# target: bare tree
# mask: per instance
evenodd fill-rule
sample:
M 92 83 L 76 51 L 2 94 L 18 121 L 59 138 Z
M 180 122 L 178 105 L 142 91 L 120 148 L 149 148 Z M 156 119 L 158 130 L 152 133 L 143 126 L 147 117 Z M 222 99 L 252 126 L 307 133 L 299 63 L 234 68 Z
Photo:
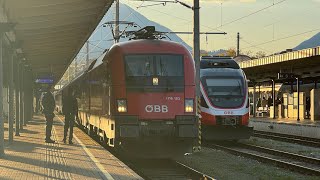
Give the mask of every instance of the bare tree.
M 256 52 L 256 56 L 255 54 L 256 58 L 261 58 L 266 56 L 266 53 L 263 51 L 260 51 Z

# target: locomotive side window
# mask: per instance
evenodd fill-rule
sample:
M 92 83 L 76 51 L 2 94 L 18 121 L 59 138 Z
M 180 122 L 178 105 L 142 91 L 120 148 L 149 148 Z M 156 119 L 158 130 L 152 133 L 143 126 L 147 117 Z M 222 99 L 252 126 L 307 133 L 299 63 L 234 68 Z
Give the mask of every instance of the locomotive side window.
M 95 72 L 94 72 L 90 78 L 89 82 L 90 86 L 90 112 L 96 114 L 102 114 L 102 106 L 103 106 L 102 102 L 103 88 L 103 76 L 98 76 L 97 74 L 101 72 L 101 69 L 99 69 Z

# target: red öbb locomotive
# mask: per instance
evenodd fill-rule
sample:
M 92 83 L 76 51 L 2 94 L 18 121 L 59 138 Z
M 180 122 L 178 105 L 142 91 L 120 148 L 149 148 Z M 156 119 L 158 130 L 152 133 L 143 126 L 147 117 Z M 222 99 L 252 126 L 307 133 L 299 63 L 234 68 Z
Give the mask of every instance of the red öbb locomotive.
M 185 47 L 177 43 L 161 40 L 156 40 L 157 34 L 149 33 L 149 29 L 136 33 L 136 37 L 147 32 L 145 39 L 135 40 L 114 44 L 110 50 L 92 64 L 86 73 L 65 88 L 73 87 L 78 91 L 79 97 L 79 111 L 80 119 L 79 123 L 84 127 L 92 134 L 100 136 L 107 145 L 113 147 L 122 152 L 140 156 L 153 156 L 155 155 L 172 156 L 178 153 L 190 152 L 196 144 L 198 136 L 198 125 L 195 114 L 195 82 L 194 78 L 195 72 L 193 58 Z
M 246 139 L 250 137 L 253 131 L 253 127 L 248 127 L 249 119 L 248 86 L 246 76 L 239 66 L 232 58 L 228 57 L 207 56 L 201 58 L 200 68 L 201 88 L 201 100 L 202 132 L 203 140 L 231 140 Z

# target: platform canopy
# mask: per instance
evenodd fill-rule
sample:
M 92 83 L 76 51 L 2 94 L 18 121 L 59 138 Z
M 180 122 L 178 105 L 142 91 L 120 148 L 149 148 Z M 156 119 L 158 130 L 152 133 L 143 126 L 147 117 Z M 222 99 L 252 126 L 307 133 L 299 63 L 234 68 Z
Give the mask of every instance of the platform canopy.
M 292 73 L 296 77 L 300 78 L 305 83 L 315 82 L 314 81 L 320 78 L 320 46 L 316 47 L 310 48 L 289 52 L 279 54 L 262 58 L 244 61 L 239 63 L 240 67 L 244 70 L 248 79 L 252 82 L 271 82 L 271 79 L 275 79 L 277 82 L 278 73 Z
M 89 37 L 96 27 L 113 2 L 113 0 L 4 0 L 4 8 L 10 22 L 17 23 L 14 29 L 16 36 L 16 38 L 20 45 L 27 62 L 31 65 L 33 71 L 36 77 L 53 75 L 55 82 L 60 79 L 64 72 L 85 42 Z

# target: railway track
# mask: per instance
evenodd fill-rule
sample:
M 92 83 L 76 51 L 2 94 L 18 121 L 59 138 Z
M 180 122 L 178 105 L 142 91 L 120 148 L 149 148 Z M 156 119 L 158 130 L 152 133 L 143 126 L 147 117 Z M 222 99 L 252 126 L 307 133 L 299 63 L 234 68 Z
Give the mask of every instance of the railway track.
M 99 138 L 90 136 L 93 139 L 98 142 L 102 146 L 111 152 L 120 159 L 133 170 L 143 178 L 148 180 L 155 179 L 181 179 L 186 180 L 184 179 L 201 180 L 208 180 L 215 179 L 211 177 L 192 168 L 186 165 L 176 161 L 169 159 L 127 159 L 126 157 L 122 157 L 111 149 L 106 146 L 101 142 Z M 81 130 L 85 132 L 85 129 L 77 123 L 75 123 Z
M 183 179 L 202 180 L 213 179 L 213 178 L 200 172 L 185 165 L 179 162 L 169 159 L 145 159 L 143 160 L 140 159 L 136 160 L 129 160 L 125 163 L 142 177 L 149 180 L 156 179 Z
M 320 147 L 320 141 L 319 139 L 304 137 L 291 135 L 275 133 L 260 131 L 254 131 L 253 136 L 261 138 L 279 140 L 277 141 L 282 141 L 294 143 L 309 146 L 316 147 Z
M 320 176 L 320 159 L 313 158 L 292 153 L 277 150 L 253 145 L 239 143 L 227 144 L 217 143 L 219 144 L 207 144 L 206 146 L 210 148 L 219 149 L 238 155 L 250 158 L 256 159 L 256 160 L 277 165 L 277 166 L 285 168 L 294 171 L 304 174 Z

